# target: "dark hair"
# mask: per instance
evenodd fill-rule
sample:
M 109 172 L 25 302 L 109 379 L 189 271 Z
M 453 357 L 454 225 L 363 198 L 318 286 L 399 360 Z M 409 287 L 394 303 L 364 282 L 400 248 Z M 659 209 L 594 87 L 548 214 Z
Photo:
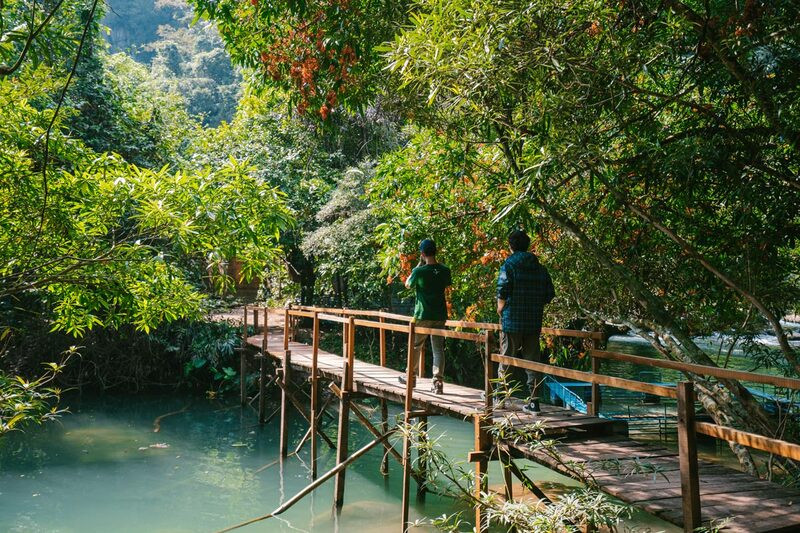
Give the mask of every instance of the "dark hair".
M 436 245 L 434 241 L 430 239 L 425 239 L 420 242 L 419 250 L 425 255 L 428 256 L 432 256 L 436 255 L 437 251 Z
M 527 251 L 530 245 L 531 241 L 529 237 L 524 231 L 520 230 L 515 230 L 511 232 L 508 238 L 509 245 L 513 251 Z

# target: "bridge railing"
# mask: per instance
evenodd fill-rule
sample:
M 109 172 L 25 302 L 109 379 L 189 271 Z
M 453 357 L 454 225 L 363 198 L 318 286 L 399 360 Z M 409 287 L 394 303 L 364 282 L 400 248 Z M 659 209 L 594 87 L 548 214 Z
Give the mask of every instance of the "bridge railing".
M 260 315 L 263 335 L 262 352 L 267 353 L 267 331 L 270 311 L 284 314 L 283 356 L 283 372 L 288 375 L 291 359 L 290 342 L 295 338 L 298 319 L 309 318 L 313 323 L 311 383 L 312 387 L 311 425 L 315 426 L 320 322 L 342 323 L 343 351 L 343 369 L 341 393 L 347 395 L 353 393 L 353 370 L 355 363 L 355 327 L 375 328 L 379 333 L 380 366 L 386 366 L 386 331 L 408 335 L 405 407 L 405 420 L 425 415 L 412 411 L 413 393 L 411 367 L 415 333 L 426 334 L 475 342 L 483 345 L 484 363 L 485 415 L 490 419 L 493 407 L 492 397 L 493 363 L 500 363 L 545 374 L 592 383 L 591 414 L 598 414 L 601 400 L 599 385 L 678 399 L 678 441 L 685 530 L 690 531 L 700 526 L 699 482 L 696 443 L 696 432 L 794 460 L 800 460 L 800 445 L 774 437 L 756 434 L 721 425 L 695 421 L 693 376 L 708 376 L 723 380 L 733 380 L 768 384 L 793 390 L 800 390 L 800 379 L 747 372 L 704 365 L 644 357 L 607 351 L 598 349 L 603 333 L 564 329 L 543 328 L 542 334 L 587 339 L 592 341 L 590 373 L 503 355 L 494 352 L 494 332 L 500 330 L 499 324 L 493 323 L 448 320 L 443 328 L 419 328 L 409 316 L 377 310 L 361 310 L 302 306 L 288 309 L 272 310 L 261 307 L 251 307 L 254 330 L 258 333 Z M 606 359 L 683 372 L 689 380 L 680 382 L 674 387 L 605 375 L 600 372 L 600 361 Z M 486 434 L 476 423 L 476 450 L 484 450 Z M 249 310 L 246 306 L 244 314 L 244 334 L 246 343 Z M 382 426 L 386 432 L 386 404 L 382 399 Z M 246 375 L 246 358 L 242 352 L 242 376 Z M 312 431 L 312 450 L 315 449 L 316 432 Z M 245 401 L 244 379 L 241 400 Z M 312 453 L 312 470 L 314 466 L 316 453 Z M 424 359 L 420 358 L 419 367 L 424 368 Z M 409 476 L 404 474 L 404 485 Z M 485 465 L 475 467 L 485 470 Z
M 578 371 L 497 354 L 491 354 L 491 361 L 551 375 L 588 382 L 593 386 L 592 403 L 597 410 L 600 401 L 599 392 L 595 392 L 595 386 L 603 385 L 677 399 L 678 421 L 678 442 L 685 531 L 692 531 L 701 526 L 699 480 L 696 444 L 696 432 L 794 460 L 800 460 L 800 445 L 774 437 L 756 434 L 725 426 L 695 420 L 695 402 L 693 376 L 708 376 L 723 380 L 745 381 L 768 384 L 794 390 L 800 390 L 800 379 L 741 371 L 691 363 L 657 359 L 594 349 L 588 353 L 592 358 L 592 372 Z M 650 367 L 677 370 L 687 375 L 690 381 L 680 381 L 675 388 L 600 374 L 598 361 L 602 359 L 622 361 Z

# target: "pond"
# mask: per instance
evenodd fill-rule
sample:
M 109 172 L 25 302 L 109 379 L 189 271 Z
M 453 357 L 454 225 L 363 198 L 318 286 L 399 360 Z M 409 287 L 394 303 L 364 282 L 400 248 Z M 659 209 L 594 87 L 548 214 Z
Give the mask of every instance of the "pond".
M 276 464 L 278 448 L 277 419 L 261 428 L 252 409 L 179 394 L 68 398 L 64 402 L 72 411 L 58 422 L 0 439 L 0 532 L 177 532 L 214 531 L 269 512 L 309 484 L 307 444 L 297 456 Z M 241 529 L 247 531 L 288 532 L 292 531 L 397 532 L 400 526 L 401 467 L 392 461 L 388 480 L 377 471 L 383 453 L 377 447 L 348 469 L 344 510 L 338 519 L 332 512 L 333 481 L 327 482 L 283 515 Z M 453 460 L 463 460 L 472 444 L 472 425 L 444 417 L 431 418 L 431 433 L 442 436 L 441 444 Z M 423 503 L 414 501 L 411 518 L 433 517 L 464 509 L 449 499 L 429 494 Z M 562 491 L 576 483 L 544 468 L 532 465 L 529 474 L 551 490 Z M 637 531 L 679 531 L 673 526 L 640 512 L 624 528 Z M 321 442 L 321 473 L 335 465 L 334 453 Z M 372 439 L 352 425 L 351 451 Z M 293 446 L 306 429 L 299 420 L 292 420 Z M 503 479 L 497 470 L 489 473 L 493 485 Z

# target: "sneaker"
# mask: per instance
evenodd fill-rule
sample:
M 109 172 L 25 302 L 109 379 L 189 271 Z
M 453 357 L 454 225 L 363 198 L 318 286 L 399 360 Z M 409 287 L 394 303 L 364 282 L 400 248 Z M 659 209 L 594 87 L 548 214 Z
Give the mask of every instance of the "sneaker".
M 407 383 L 406 376 L 403 374 L 402 374 L 398 376 L 398 380 L 400 384 L 406 385 Z M 412 388 L 416 387 L 415 386 L 415 380 L 412 380 Z
M 432 381 L 431 392 L 432 392 L 438 395 L 439 395 L 443 394 L 443 381 L 439 379 L 435 379 Z
M 540 402 L 538 398 L 534 398 L 524 405 L 523 404 L 522 410 L 527 413 L 532 414 L 540 414 L 541 411 L 540 406 Z

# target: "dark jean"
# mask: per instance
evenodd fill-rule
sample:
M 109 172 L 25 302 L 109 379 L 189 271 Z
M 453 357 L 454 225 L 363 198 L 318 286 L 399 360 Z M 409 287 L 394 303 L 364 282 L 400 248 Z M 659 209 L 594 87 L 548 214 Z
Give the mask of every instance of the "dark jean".
M 531 334 L 523 333 L 508 333 L 500 331 L 500 343 L 501 355 L 520 358 L 536 362 L 541 362 L 540 342 L 540 333 Z M 526 370 L 527 376 L 527 384 L 530 395 L 530 398 L 538 398 L 538 390 L 543 380 L 541 373 L 530 370 Z M 506 365 L 500 364 L 498 370 L 498 377 L 509 379 L 512 368 L 507 368 Z

